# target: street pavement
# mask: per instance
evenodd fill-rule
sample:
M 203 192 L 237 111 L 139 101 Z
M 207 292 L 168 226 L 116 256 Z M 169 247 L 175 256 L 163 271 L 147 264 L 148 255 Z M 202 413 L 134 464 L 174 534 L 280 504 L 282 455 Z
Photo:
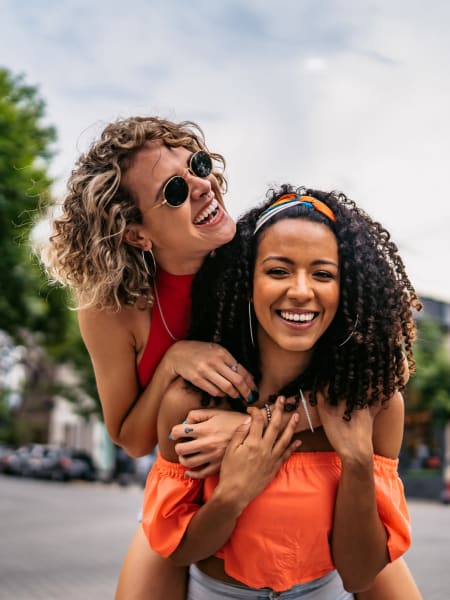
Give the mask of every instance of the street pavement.
M 123 487 L 98 483 L 75 483 L 63 484 L 0 476 L 0 600 L 112 600 L 121 563 L 136 526 L 137 515 L 142 499 L 142 489 L 137 486 Z M 413 531 L 413 546 L 405 556 L 422 591 L 425 600 L 450 600 L 450 507 L 427 501 L 409 500 Z

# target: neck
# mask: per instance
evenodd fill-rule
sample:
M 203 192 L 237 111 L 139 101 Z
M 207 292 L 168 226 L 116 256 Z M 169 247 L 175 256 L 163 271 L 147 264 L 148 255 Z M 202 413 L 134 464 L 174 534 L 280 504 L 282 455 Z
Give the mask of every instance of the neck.
M 182 253 L 172 253 L 174 252 L 167 253 L 163 251 L 158 251 L 155 249 L 154 251 L 156 263 L 166 272 L 175 275 L 188 275 L 197 273 L 206 257 L 208 253 L 200 253 L 194 256 L 187 256 Z
M 259 388 L 260 398 L 265 402 L 268 396 L 275 393 L 294 380 L 306 370 L 310 363 L 312 355 L 312 351 L 304 352 L 288 352 L 281 349 L 276 350 L 272 349 L 268 351 L 261 350 L 261 369 L 262 377 Z

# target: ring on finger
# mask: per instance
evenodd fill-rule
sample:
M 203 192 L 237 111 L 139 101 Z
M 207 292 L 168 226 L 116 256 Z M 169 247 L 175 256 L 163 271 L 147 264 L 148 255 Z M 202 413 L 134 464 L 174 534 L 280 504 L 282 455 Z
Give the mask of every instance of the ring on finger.
M 234 363 L 234 364 L 230 366 L 230 368 L 233 372 L 237 373 L 238 369 L 238 363 Z

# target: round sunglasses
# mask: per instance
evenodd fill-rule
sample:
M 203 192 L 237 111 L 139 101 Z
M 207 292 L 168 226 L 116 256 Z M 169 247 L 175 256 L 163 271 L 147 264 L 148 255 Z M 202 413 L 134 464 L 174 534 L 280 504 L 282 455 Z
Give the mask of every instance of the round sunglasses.
M 177 175 L 168 180 L 163 189 L 163 195 L 164 199 L 159 206 L 166 204 L 172 207 L 179 207 L 183 205 L 187 199 L 189 194 L 189 185 L 184 177 Z M 187 167 L 188 171 L 193 175 L 202 178 L 206 178 L 211 174 L 213 166 L 212 160 L 209 154 L 204 151 L 196 151 L 189 159 Z

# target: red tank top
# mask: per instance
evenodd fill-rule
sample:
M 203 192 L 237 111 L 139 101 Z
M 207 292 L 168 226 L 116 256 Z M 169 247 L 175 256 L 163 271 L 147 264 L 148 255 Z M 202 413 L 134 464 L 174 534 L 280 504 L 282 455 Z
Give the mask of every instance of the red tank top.
M 188 330 L 191 306 L 190 291 L 194 275 L 172 275 L 158 267 L 155 283 L 160 304 L 163 315 L 169 329 L 177 339 L 185 339 Z M 174 342 L 167 331 L 162 318 L 156 299 L 152 309 L 151 327 L 146 346 L 137 368 L 139 381 L 143 389 L 149 383 L 158 364 L 165 353 Z

